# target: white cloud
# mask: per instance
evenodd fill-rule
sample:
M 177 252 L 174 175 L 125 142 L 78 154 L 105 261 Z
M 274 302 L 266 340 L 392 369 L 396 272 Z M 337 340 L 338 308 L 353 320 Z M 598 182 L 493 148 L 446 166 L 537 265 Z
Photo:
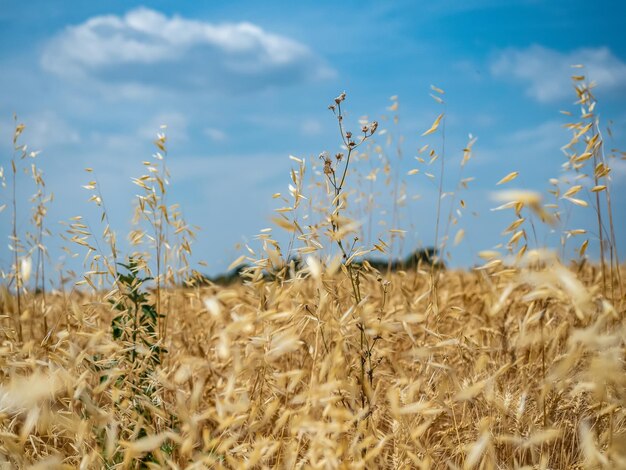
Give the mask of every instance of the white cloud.
M 227 140 L 228 139 L 228 135 L 222 130 L 215 128 L 204 128 L 203 133 L 213 141 L 216 142 L 223 142 Z
M 570 76 L 585 73 L 589 79 L 596 81 L 601 90 L 611 90 L 626 86 L 626 64 L 612 53 L 607 47 L 577 49 L 568 53 L 564 53 L 538 45 L 534 45 L 524 49 L 517 49 L 513 48 L 502 51 L 491 63 L 491 72 L 494 76 L 504 78 L 512 78 L 525 84 L 527 94 L 538 101 L 547 102 L 558 100 L 573 95 L 570 83 Z M 574 64 L 585 64 L 585 69 L 571 69 Z
M 20 139 L 20 142 L 27 145 L 30 150 L 44 150 L 50 147 L 58 145 L 76 144 L 81 141 L 81 136 L 77 130 L 54 111 L 47 110 L 36 113 L 23 116 L 18 116 L 18 123 L 23 123 L 26 127 Z M 12 137 L 15 124 L 13 121 L 3 120 L 0 124 L 0 128 L 10 131 Z M 9 143 L 9 138 L 5 140 Z
M 233 90 L 265 88 L 272 85 L 289 84 L 331 76 L 334 72 L 305 45 L 287 37 L 268 32 L 249 22 L 214 24 L 197 20 L 186 19 L 179 16 L 168 17 L 156 11 L 142 7 L 131 11 L 123 16 L 110 15 L 93 17 L 81 24 L 67 28 L 46 44 L 41 59 L 41 64 L 44 69 L 62 77 L 79 80 L 96 79 L 128 85 L 139 83 L 173 87 L 183 86 L 193 89 L 222 89 Z

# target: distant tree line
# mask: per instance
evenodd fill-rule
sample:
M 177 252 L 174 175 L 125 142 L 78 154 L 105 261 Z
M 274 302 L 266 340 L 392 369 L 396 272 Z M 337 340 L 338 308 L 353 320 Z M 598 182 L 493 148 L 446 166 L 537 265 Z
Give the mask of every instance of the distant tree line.
M 419 249 L 402 259 L 368 258 L 357 264 L 362 264 L 365 262 L 372 268 L 382 273 L 387 272 L 404 271 L 417 269 L 420 266 L 435 266 L 441 269 L 445 268 L 444 263 L 438 259 L 436 249 L 431 247 Z M 246 264 L 242 264 L 229 271 L 215 276 L 200 275 L 195 282 L 202 284 L 213 284 L 226 286 L 241 281 L 243 274 L 251 268 L 251 265 Z M 300 258 L 294 257 L 289 260 L 288 265 L 292 265 L 296 271 L 304 267 L 304 261 Z M 274 277 L 276 273 L 265 273 L 269 278 Z

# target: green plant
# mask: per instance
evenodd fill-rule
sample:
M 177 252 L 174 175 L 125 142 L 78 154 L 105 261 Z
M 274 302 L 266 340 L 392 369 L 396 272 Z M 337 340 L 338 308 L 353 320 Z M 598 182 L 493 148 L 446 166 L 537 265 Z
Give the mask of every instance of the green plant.
M 147 364 L 149 370 L 144 372 L 144 376 L 153 370 L 160 362 L 160 355 L 163 350 L 159 342 L 157 327 L 159 317 L 163 317 L 158 312 L 155 304 L 150 301 L 148 292 L 144 291 L 144 283 L 151 280 L 151 276 L 141 277 L 142 264 L 140 259 L 129 257 L 128 264 L 117 263 L 126 270 L 128 274 L 118 273 L 118 279 L 120 290 L 116 299 L 109 299 L 115 309 L 119 312 L 112 320 L 112 335 L 114 340 L 131 343 L 132 347 L 128 351 L 130 363 L 135 363 L 140 355 L 144 357 L 143 362 Z
M 153 377 L 161 361 L 161 356 L 165 351 L 158 338 L 158 321 L 161 316 L 145 288 L 145 283 L 153 279 L 149 276 L 142 276 L 143 262 L 141 258 L 128 257 L 128 263 L 118 263 L 127 273 L 118 273 L 117 285 L 119 290 L 115 299 L 109 299 L 113 307 L 118 313 L 111 321 L 112 339 L 121 343 L 125 352 L 122 366 L 128 372 L 120 377 L 118 382 L 129 381 L 135 393 L 133 397 L 134 409 L 146 424 L 154 423 L 153 405 L 159 402 L 157 384 Z M 138 438 L 146 437 L 151 431 L 140 421 L 135 424 L 140 428 L 135 431 Z M 156 460 L 151 452 L 139 459 L 140 468 L 147 468 L 144 463 Z

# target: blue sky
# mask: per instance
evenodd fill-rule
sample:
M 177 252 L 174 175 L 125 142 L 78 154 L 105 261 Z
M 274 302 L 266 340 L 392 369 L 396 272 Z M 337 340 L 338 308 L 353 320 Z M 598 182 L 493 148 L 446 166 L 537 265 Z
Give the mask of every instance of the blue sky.
M 457 225 L 467 233 L 464 241 L 452 251 L 453 264 L 468 266 L 477 262 L 476 252 L 506 241 L 500 234 L 513 215 L 492 212 L 494 183 L 513 170 L 521 174 L 510 186 L 547 191 L 550 177 L 559 177 L 564 158 L 559 148 L 570 140 L 560 109 L 576 112 L 570 78 L 572 63 L 585 63 L 589 76 L 597 82 L 598 111 L 604 124 L 612 119 L 613 139 L 606 147 L 626 149 L 626 6 L 621 2 L 554 1 L 382 2 L 154 2 L 0 1 L 0 164 L 7 169 L 11 154 L 12 114 L 27 125 L 22 141 L 41 151 L 39 164 L 56 199 L 50 210 L 48 226 L 59 232 L 58 221 L 80 214 L 98 224 L 83 186 L 90 178 L 82 169 L 92 166 L 98 178 L 114 225 L 121 239 L 130 225 L 135 188 L 129 179 L 142 173 L 142 162 L 153 154 L 152 142 L 161 124 L 167 124 L 172 178 L 170 201 L 180 202 L 188 221 L 203 228 L 194 247 L 194 260 L 207 260 L 209 273 L 221 271 L 241 253 L 235 245 L 251 240 L 258 230 L 271 225 L 274 192 L 288 192 L 290 154 L 305 158 L 339 150 L 336 123 L 326 107 L 340 91 L 348 92 L 348 120 L 355 123 L 362 116 L 379 120 L 388 134 L 376 137 L 407 186 L 407 202 L 396 225 L 391 227 L 392 196 L 380 180 L 373 188 L 379 202 L 373 222 L 387 219 L 387 226 L 376 223 L 369 233 L 388 238 L 390 227 L 408 230 L 403 250 L 433 243 L 437 187 L 423 173 L 439 175 L 437 166 L 410 177 L 405 173 L 416 166 L 417 149 L 428 142 L 439 150 L 440 138 L 420 138 L 443 108 L 429 97 L 431 84 L 444 89 L 447 106 L 445 191 L 455 189 L 460 156 L 470 133 L 477 138 L 473 159 L 464 172 L 476 178 L 462 196 L 468 207 Z M 617 160 L 613 175 L 617 234 L 626 233 L 626 163 Z M 570 228 L 593 228 L 593 211 L 573 208 Z M 374 152 L 354 168 L 364 175 L 381 162 Z M 9 236 L 10 211 L 0 213 L 0 235 Z M 396 158 L 395 142 L 403 135 L 402 160 Z M 389 110 L 392 94 L 400 97 L 397 114 Z M 3 268 L 11 261 L 6 247 L 0 254 Z M 23 210 L 19 226 L 26 231 L 29 213 Z M 53 261 L 62 259 L 61 250 L 51 249 Z M 553 244 L 555 236 L 542 237 L 541 243 Z M 395 137 L 392 147 L 384 147 L 388 135 Z M 398 125 L 383 118 L 398 114 Z

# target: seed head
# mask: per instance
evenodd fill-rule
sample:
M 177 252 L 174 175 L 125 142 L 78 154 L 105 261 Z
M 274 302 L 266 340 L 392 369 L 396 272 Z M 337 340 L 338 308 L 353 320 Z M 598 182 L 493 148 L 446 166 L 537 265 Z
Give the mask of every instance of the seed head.
M 340 104 L 341 102 L 345 100 L 346 96 L 346 93 L 344 92 L 342 92 L 339 96 L 334 99 L 336 100 L 334 100 L 336 104 Z

